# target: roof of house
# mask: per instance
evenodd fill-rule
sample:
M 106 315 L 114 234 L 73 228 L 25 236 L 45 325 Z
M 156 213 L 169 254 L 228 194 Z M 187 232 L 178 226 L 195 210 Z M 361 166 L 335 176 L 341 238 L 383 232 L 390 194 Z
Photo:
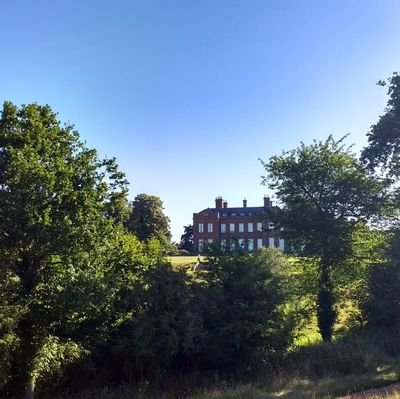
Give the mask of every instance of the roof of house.
M 223 216 L 250 216 L 252 215 L 264 213 L 267 209 L 261 206 L 259 207 L 240 207 L 218 208 L 208 208 L 201 211 L 199 213 L 207 212 L 214 213 L 219 213 Z

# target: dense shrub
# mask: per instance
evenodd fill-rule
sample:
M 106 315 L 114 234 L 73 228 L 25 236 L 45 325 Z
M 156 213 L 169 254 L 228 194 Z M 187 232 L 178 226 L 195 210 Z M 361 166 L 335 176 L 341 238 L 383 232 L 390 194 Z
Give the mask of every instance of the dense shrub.
M 201 273 L 207 283 L 204 293 L 203 308 L 204 326 L 207 336 L 205 348 L 199 360 L 203 367 L 228 368 L 248 367 L 260 361 L 269 361 L 282 355 L 291 343 L 293 323 L 284 316 L 281 307 L 285 299 L 284 288 L 278 272 L 287 264 L 286 258 L 277 251 L 261 250 L 253 253 L 237 252 L 212 254 L 208 259 L 208 270 Z
M 133 293 L 134 298 L 130 315 L 119 327 L 111 343 L 113 359 L 118 359 L 119 368 L 116 374 L 128 379 L 150 377 L 166 373 L 173 366 L 181 363 L 186 364 L 188 359 L 199 350 L 203 334 L 201 316 L 196 312 L 195 301 L 187 274 L 183 271 L 175 270 L 168 263 L 147 269 L 143 274 L 143 279 L 137 286 Z
M 377 328 L 392 328 L 400 325 L 400 266 L 396 265 L 378 265 L 371 267 L 369 272 L 367 297 L 361 308 L 368 325 Z

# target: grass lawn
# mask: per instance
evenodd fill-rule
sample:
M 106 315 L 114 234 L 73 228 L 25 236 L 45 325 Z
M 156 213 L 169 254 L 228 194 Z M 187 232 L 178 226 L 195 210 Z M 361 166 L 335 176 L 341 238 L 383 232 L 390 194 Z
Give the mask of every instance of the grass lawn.
M 169 262 L 171 262 L 172 266 L 191 266 L 195 264 L 196 264 L 197 260 L 198 257 L 194 255 L 195 256 L 172 256 L 168 258 Z M 200 261 L 204 261 L 205 256 L 200 256 Z

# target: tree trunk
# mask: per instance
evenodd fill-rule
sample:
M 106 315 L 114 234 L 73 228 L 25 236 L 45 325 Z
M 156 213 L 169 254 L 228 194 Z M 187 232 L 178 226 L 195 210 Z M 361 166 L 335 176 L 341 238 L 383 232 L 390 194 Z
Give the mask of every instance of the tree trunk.
M 24 399 L 34 399 L 34 396 L 35 382 L 33 378 L 32 379 L 31 378 L 26 386 L 25 390 Z
M 337 315 L 334 306 L 334 301 L 332 289 L 332 284 L 329 271 L 329 266 L 322 261 L 320 278 L 319 285 L 319 290 L 317 302 L 317 311 L 318 325 L 320 333 L 324 342 L 331 342 L 332 340 L 333 327 L 336 320 Z

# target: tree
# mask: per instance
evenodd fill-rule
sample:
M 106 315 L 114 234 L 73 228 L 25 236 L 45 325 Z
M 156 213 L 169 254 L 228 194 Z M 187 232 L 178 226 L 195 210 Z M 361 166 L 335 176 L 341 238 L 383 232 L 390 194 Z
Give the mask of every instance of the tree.
M 193 356 L 201 349 L 202 336 L 205 335 L 199 310 L 195 305 L 197 299 L 192 288 L 193 282 L 185 270 L 173 269 L 170 264 L 160 264 L 149 268 L 141 273 L 142 278 L 130 292 L 131 301 L 129 310 L 134 317 L 127 318 L 119 326 L 113 338 L 112 347 L 107 356 L 116 358 L 117 369 L 115 373 L 119 379 L 123 376 L 130 380 L 134 378 L 154 377 L 158 375 L 163 375 L 173 367 L 184 369 L 193 364 Z
M 352 237 L 358 222 L 368 220 L 382 210 L 386 200 L 386 187 L 384 183 L 368 175 L 359 160 L 347 149 L 343 147 L 343 139 L 336 141 L 331 136 L 324 142 L 316 142 L 308 146 L 302 143 L 299 148 L 284 153 L 280 156 L 273 156 L 268 163 L 263 163 L 267 174 L 263 182 L 275 191 L 283 206 L 275 216 L 276 220 L 283 229 L 283 233 L 300 253 L 314 259 L 318 262 L 319 279 L 317 301 L 317 313 L 319 330 L 324 341 L 331 341 L 334 323 L 336 319 L 335 300 L 333 293 L 332 269 L 342 264 L 353 254 Z
M 8 377 L 0 380 L 0 390 L 5 382 L 16 391 L 25 390 L 26 398 L 33 398 L 35 385 L 44 378 L 85 353 L 85 349 L 80 341 L 74 338 L 98 333 L 95 328 L 90 328 L 91 320 L 102 316 L 108 307 L 109 290 L 113 266 L 118 263 L 120 251 L 116 244 L 124 234 L 122 226 L 118 227 L 124 219 L 127 185 L 124 175 L 119 170 L 114 160 L 100 160 L 94 150 L 87 149 L 79 140 L 78 134 L 71 125 L 61 125 L 51 107 L 32 104 L 19 107 L 5 101 L 0 121 L 0 315 L 7 318 L 0 320 L 0 346 L 6 355 L 0 362 L 0 372 Z
M 180 243 L 179 248 L 182 249 L 189 251 L 193 251 L 193 225 L 186 225 L 188 226 L 184 226 L 184 232 L 181 236 L 181 240 Z
M 366 165 L 372 170 L 379 166 L 388 172 L 389 176 L 396 177 L 400 177 L 400 73 L 394 73 L 387 82 L 379 81 L 377 85 L 384 86 L 388 85 L 388 92 L 389 100 L 388 100 L 385 114 L 381 116 L 376 124 L 372 125 L 368 137 L 368 146 L 362 151 L 362 158 Z
M 264 249 L 250 253 L 243 251 L 235 251 L 223 252 L 214 246 L 210 251 L 207 261 L 209 267 L 207 271 L 200 272 L 207 285 L 203 291 L 203 324 L 207 333 L 203 352 L 199 362 L 203 367 L 237 369 L 244 369 L 283 355 L 292 341 L 292 331 L 294 324 L 282 311 L 281 307 L 286 299 L 284 287 L 280 272 L 288 267 L 287 259 L 277 250 Z
M 125 225 L 128 230 L 133 233 L 142 241 L 147 241 L 152 238 L 154 238 L 160 241 L 164 248 L 169 248 L 171 244 L 171 234 L 169 228 L 169 218 L 163 213 L 163 203 L 159 197 L 145 194 L 140 194 L 135 197 L 134 201 L 130 204 L 131 208 L 129 217 Z

